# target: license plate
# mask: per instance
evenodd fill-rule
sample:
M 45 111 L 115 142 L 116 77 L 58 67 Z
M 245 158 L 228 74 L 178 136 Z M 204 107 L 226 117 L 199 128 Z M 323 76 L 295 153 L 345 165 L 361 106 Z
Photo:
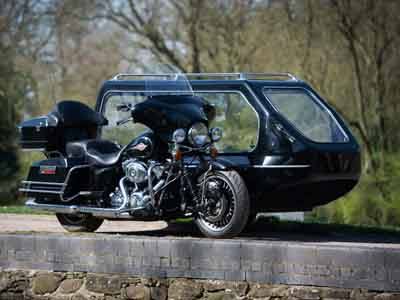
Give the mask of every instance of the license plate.
M 39 169 L 40 174 L 45 175 L 55 175 L 56 173 L 56 166 L 40 166 L 40 171 Z

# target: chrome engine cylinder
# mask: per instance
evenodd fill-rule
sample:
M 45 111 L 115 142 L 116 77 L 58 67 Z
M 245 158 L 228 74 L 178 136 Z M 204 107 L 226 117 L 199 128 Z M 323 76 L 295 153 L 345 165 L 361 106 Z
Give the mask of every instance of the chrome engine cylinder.
M 147 165 L 135 159 L 130 159 L 123 162 L 122 166 L 128 180 L 132 182 L 133 183 L 141 183 L 147 180 Z

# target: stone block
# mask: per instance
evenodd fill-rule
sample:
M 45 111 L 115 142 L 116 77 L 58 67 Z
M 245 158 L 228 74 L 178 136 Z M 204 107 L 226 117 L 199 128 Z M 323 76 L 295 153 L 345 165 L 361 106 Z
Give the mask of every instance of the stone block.
M 267 298 L 273 296 L 272 291 L 273 286 L 269 284 L 252 284 L 250 288 L 249 292 L 247 296 L 251 298 Z
M 249 288 L 249 284 L 247 282 L 243 281 L 233 282 L 235 281 L 210 280 L 206 280 L 202 282 L 203 287 L 206 292 L 210 292 L 227 291 L 232 292 L 236 295 L 240 297 L 245 296 Z
M 170 256 L 171 258 L 176 257 L 183 258 L 187 258 L 189 259 L 192 255 L 193 242 L 192 240 L 180 239 L 174 239 L 170 240 Z
M 87 290 L 95 293 L 112 294 L 119 294 L 122 286 L 122 281 L 120 276 L 116 275 L 91 274 L 87 274 L 86 284 L 86 288 Z
M 63 294 L 68 294 L 73 293 L 80 289 L 83 283 L 83 280 L 81 279 L 64 279 L 66 280 L 62 281 L 59 287 L 59 292 Z
M 168 296 L 168 290 L 166 286 L 160 285 L 162 286 L 158 286 L 152 287 L 150 289 L 150 293 L 151 299 L 158 300 L 166 300 Z
M 287 246 L 286 253 L 286 262 L 289 266 L 291 264 L 312 265 L 316 265 L 317 248 L 316 246 L 300 245 L 293 243 L 295 244 L 290 244 Z
M 55 291 L 58 288 L 62 278 L 61 277 L 60 275 L 53 273 L 41 273 L 43 274 L 39 274 L 33 279 L 32 286 L 32 292 L 35 294 L 42 295 L 47 293 L 51 293 Z
M 149 300 L 151 299 L 150 288 L 146 286 L 142 285 L 130 285 L 125 289 L 126 296 L 128 299 L 143 300 Z
M 245 271 L 238 270 L 236 271 L 224 271 L 224 280 L 231 281 L 242 281 L 246 280 L 246 275 Z
M 176 268 L 187 270 L 190 269 L 190 259 L 188 258 L 182 258 L 174 256 L 172 257 L 171 258 L 171 267 Z
M 170 285 L 168 291 L 168 299 L 180 300 L 187 299 L 195 299 L 201 297 L 203 293 L 203 288 L 200 283 L 196 282 L 192 280 L 184 279 L 175 279 Z
M 147 256 L 147 255 L 142 257 L 142 266 L 145 267 L 150 267 L 159 268 L 161 263 L 161 260 L 159 256 Z
M 299 287 L 290 287 L 288 291 L 288 295 L 297 298 L 307 300 L 319 300 L 321 297 L 321 291 L 319 288 L 313 287 L 297 286 Z
M 134 256 L 141 257 L 145 255 L 146 255 L 146 253 L 144 249 L 144 240 L 140 239 L 132 239 L 130 240 L 126 240 L 127 243 L 129 243 L 129 255 Z
M 192 278 L 209 279 L 218 279 L 223 280 L 225 277 L 225 272 L 220 270 L 210 269 L 198 269 L 196 270 L 191 270 L 186 274 L 190 275 L 188 277 Z
M 219 291 L 221 292 L 208 293 L 207 295 L 207 299 L 212 300 L 232 300 L 237 299 L 236 295 L 234 293 L 227 291 Z

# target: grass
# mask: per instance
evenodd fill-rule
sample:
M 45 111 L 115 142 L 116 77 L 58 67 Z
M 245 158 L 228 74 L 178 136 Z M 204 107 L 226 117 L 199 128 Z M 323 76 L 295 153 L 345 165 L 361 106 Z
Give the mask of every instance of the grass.
M 0 206 L 0 214 L 30 214 L 43 215 L 47 215 L 52 214 L 51 212 L 41 211 L 34 210 L 29 208 L 22 205 L 12 205 L 8 206 Z

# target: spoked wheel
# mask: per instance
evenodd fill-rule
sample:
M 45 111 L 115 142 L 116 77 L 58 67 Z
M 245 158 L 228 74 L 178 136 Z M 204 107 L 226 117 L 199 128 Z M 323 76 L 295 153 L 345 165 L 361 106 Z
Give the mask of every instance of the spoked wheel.
M 239 234 L 243 229 L 247 223 L 250 211 L 250 203 L 247 188 L 243 179 L 236 171 L 228 171 L 226 172 L 214 172 L 207 176 L 205 184 L 204 196 L 205 208 L 203 212 L 196 218 L 195 222 L 202 233 L 206 236 L 214 238 L 228 238 Z
M 79 214 L 75 215 L 71 214 L 56 214 L 57 219 L 64 229 L 70 232 L 93 232 L 97 230 L 102 224 L 104 220 L 102 219 L 96 218 L 89 214 Z

